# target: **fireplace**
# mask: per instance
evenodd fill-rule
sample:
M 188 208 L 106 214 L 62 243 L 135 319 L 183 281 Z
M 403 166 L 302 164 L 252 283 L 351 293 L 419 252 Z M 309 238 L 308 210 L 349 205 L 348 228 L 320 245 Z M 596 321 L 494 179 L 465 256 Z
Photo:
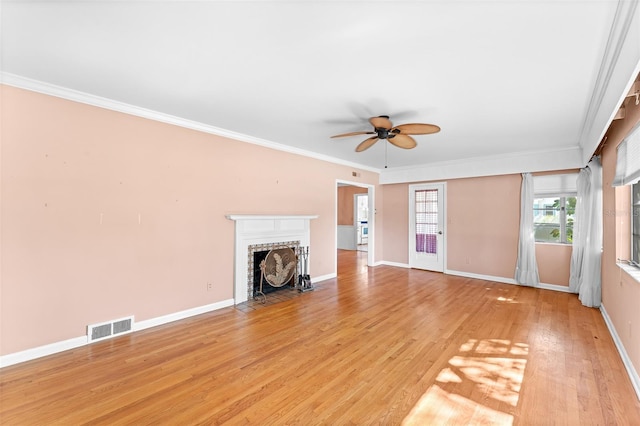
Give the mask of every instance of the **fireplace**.
M 250 252 L 250 246 L 272 247 L 279 244 L 296 244 L 303 247 L 310 246 L 310 221 L 319 216 L 305 215 L 227 215 L 226 217 L 235 222 L 234 278 L 234 298 L 235 304 L 243 303 L 253 296 L 253 256 Z M 261 249 L 269 251 L 271 248 Z
M 270 251 L 279 249 L 288 248 L 292 249 L 294 254 L 297 254 L 300 241 L 288 241 L 275 243 L 251 245 L 248 248 L 248 266 L 247 270 L 248 274 L 247 281 L 248 286 L 247 291 L 247 295 L 249 299 L 254 298 L 260 288 L 261 273 L 260 262 L 264 260 Z M 263 279 L 262 294 L 270 293 L 284 289 L 291 288 L 291 284 L 295 285 L 295 280 L 296 274 L 293 275 L 294 281 L 290 280 L 287 284 L 280 287 L 271 286 L 267 281 Z

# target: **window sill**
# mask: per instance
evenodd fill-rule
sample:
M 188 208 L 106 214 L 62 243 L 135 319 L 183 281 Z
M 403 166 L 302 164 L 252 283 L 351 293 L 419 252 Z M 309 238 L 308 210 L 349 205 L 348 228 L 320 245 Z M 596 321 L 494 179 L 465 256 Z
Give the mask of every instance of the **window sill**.
M 618 262 L 618 266 L 623 270 L 632 278 L 636 281 L 640 283 L 640 268 L 624 263 Z
M 570 243 L 556 243 L 550 242 L 536 241 L 535 244 L 548 245 L 561 246 L 572 247 L 572 244 Z

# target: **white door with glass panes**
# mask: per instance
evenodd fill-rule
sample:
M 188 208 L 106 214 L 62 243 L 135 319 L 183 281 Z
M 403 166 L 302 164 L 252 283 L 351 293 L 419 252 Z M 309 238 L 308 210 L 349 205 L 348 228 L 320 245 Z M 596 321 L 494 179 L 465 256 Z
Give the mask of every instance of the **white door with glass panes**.
M 441 272 L 444 270 L 445 224 L 444 205 L 445 207 L 445 183 L 431 184 L 409 185 L 409 192 L 410 231 L 409 240 L 409 264 L 411 268 L 415 268 Z

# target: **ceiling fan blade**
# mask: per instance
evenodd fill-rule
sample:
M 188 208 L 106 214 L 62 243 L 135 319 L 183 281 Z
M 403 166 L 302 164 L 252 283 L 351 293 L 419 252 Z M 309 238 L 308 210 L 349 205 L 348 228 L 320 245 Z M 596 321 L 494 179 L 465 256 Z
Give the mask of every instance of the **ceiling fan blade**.
M 410 134 L 414 135 L 429 134 L 437 133 L 441 130 L 439 126 L 431 124 L 414 123 L 405 124 L 399 125 L 393 128 L 390 132 L 398 133 L 396 130 L 405 135 Z
M 416 141 L 410 136 L 400 133 L 393 136 L 389 136 L 387 140 L 394 145 L 401 148 L 406 149 L 411 149 L 417 146 Z
M 368 120 L 374 127 L 375 128 L 382 128 L 388 130 L 390 130 L 393 126 L 391 122 L 388 117 L 389 116 L 381 116 L 377 117 L 372 117 Z
M 376 132 L 368 131 L 360 131 L 358 132 L 353 132 L 342 134 L 331 136 L 331 138 L 335 138 L 351 136 L 367 134 L 376 134 Z
M 377 136 L 374 136 L 367 139 L 358 145 L 355 150 L 357 152 L 361 152 L 369 148 L 374 144 L 377 142 L 378 138 Z

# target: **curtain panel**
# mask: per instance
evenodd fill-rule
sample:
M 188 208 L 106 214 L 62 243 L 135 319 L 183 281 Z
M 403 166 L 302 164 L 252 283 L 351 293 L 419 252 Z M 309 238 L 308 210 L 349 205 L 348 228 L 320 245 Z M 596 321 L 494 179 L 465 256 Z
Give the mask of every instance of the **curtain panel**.
M 570 267 L 570 291 L 578 294 L 583 305 L 590 307 L 599 307 L 601 303 L 601 264 L 603 232 L 602 195 L 602 169 L 599 158 L 595 156 L 586 167 L 580 171 L 577 182 L 577 195 L 573 244 L 573 249 Z
M 533 211 L 534 193 L 533 178 L 530 173 L 523 173 L 522 178 L 520 216 L 520 224 L 518 254 L 515 275 L 515 279 L 519 284 L 534 287 L 539 285 L 539 277 L 535 253 L 535 243 L 533 223 Z

